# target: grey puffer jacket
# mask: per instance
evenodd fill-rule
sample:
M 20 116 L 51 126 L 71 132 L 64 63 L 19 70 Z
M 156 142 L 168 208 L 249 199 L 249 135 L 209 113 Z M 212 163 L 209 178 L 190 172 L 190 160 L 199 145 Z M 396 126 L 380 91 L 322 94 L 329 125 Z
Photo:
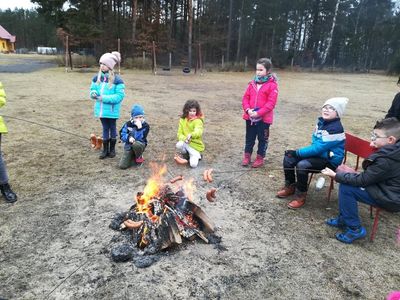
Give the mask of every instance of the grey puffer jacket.
M 396 144 L 384 146 L 364 160 L 362 166 L 364 171 L 360 173 L 346 173 L 340 172 L 336 173 L 335 179 L 337 182 L 359 187 L 364 187 L 370 196 L 377 202 L 379 206 L 390 211 L 396 212 L 400 211 L 400 140 Z

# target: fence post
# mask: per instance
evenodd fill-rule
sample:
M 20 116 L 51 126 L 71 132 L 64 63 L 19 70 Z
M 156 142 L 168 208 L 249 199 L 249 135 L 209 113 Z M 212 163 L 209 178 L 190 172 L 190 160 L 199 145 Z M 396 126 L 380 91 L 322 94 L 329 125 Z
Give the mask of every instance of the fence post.
M 249 57 L 245 56 L 244 67 L 244 71 L 246 72 L 248 64 L 248 58 Z
M 224 55 L 222 55 L 222 65 L 221 63 L 222 66 L 222 70 L 224 67 Z
M 293 72 L 294 61 L 294 57 L 292 57 L 291 62 L 291 69 Z
M 314 69 L 314 63 L 315 61 L 313 57 L 312 62 L 311 71 L 315 70 Z

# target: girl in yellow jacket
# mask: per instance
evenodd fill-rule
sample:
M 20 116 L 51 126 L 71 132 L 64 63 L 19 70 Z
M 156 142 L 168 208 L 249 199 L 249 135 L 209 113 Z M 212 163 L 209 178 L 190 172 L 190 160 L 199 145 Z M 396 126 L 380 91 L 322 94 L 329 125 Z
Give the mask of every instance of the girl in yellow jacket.
M 6 201 L 10 203 L 17 201 L 17 196 L 12 190 L 8 182 L 8 176 L 7 172 L 6 167 L 1 154 L 1 149 L 0 152 L 0 190 Z M 0 107 L 4 106 L 6 102 L 6 95 L 1 82 L 0 83 Z M 1 137 L 3 133 L 7 133 L 8 131 L 2 117 L 0 115 L 0 149 L 1 147 Z
M 179 153 L 189 158 L 189 162 L 191 167 L 193 168 L 197 167 L 198 163 L 201 158 L 201 154 L 205 148 L 204 144 L 202 140 L 203 128 L 204 120 L 199 103 L 194 100 L 188 100 L 184 105 L 182 114 L 179 122 L 179 126 L 177 135 L 178 141 L 176 147 Z M 178 162 L 183 160 L 181 158 L 176 156 L 175 159 Z

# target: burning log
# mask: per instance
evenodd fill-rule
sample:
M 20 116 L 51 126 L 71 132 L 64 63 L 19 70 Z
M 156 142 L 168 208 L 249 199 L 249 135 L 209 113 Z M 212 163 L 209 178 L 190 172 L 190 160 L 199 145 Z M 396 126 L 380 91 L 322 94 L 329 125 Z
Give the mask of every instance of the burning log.
M 120 225 L 120 230 L 124 229 L 131 230 L 134 244 L 139 248 L 147 251 L 151 253 L 155 253 L 176 244 L 182 244 L 182 238 L 193 240 L 196 236 L 208 243 L 206 234 L 214 232 L 214 225 L 201 208 L 193 202 L 189 200 L 181 187 L 177 192 L 173 192 L 170 186 L 164 185 L 157 193 L 149 198 L 145 193 L 137 192 L 136 199 L 136 204 L 132 206 Z

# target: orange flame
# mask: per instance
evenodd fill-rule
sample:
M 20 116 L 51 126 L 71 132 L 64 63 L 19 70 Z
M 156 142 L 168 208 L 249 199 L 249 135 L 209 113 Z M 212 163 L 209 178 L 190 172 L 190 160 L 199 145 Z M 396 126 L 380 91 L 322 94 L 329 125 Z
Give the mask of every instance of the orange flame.
M 162 178 L 166 173 L 167 169 L 165 165 L 159 167 L 156 163 L 151 163 L 150 165 L 152 169 L 152 176 L 148 180 L 142 194 L 136 198 L 137 206 L 137 213 L 145 213 L 150 214 L 149 208 L 149 204 L 152 199 L 158 196 L 163 181 Z
M 195 181 L 193 180 L 195 179 L 191 178 L 189 180 L 184 182 L 183 188 L 188 199 L 192 201 L 193 199 L 193 195 L 196 190 L 196 188 L 193 182 Z

